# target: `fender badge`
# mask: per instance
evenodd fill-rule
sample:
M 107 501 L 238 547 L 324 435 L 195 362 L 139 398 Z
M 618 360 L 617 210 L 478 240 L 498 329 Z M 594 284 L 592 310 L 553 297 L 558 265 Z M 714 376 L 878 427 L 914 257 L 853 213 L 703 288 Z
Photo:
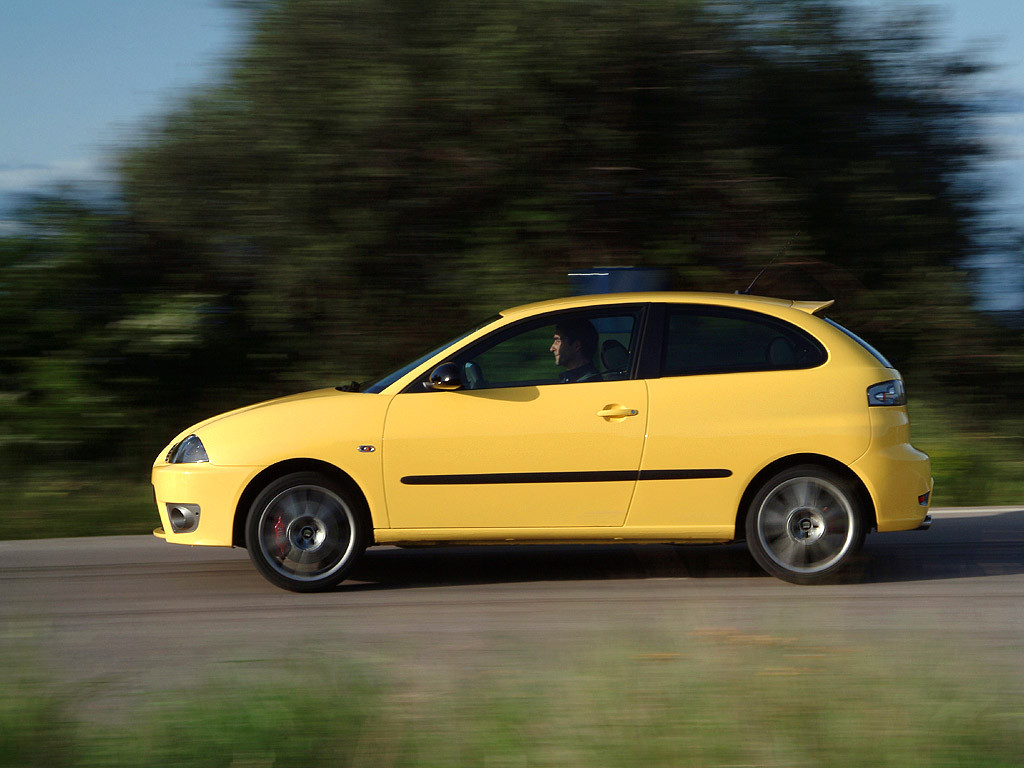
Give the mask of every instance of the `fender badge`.
M 357 447 L 358 451 L 362 453 L 371 453 L 375 451 L 375 447 L 372 445 L 361 445 Z

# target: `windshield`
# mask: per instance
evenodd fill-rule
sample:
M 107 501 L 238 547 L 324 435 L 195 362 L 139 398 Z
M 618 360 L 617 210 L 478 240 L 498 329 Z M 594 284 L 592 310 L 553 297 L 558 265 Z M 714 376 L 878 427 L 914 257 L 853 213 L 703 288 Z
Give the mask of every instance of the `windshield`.
M 499 319 L 501 315 L 495 315 L 479 323 L 447 342 L 427 352 L 388 374 L 367 384 L 361 391 L 369 393 L 379 393 L 396 381 L 414 369 L 475 332 Z

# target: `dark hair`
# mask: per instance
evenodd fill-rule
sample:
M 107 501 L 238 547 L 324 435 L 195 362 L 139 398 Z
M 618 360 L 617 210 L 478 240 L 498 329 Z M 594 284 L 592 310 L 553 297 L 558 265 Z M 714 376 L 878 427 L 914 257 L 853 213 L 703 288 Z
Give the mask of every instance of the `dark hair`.
M 598 345 L 598 334 L 595 328 L 588 320 L 581 318 L 568 318 L 557 323 L 555 331 L 565 343 L 579 342 L 582 356 L 589 361 L 592 361 Z

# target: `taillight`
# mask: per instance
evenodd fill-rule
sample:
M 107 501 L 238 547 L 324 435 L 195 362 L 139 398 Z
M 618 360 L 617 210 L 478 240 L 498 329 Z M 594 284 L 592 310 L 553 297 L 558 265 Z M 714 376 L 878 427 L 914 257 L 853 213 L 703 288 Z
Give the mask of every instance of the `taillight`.
M 906 395 L 903 383 L 899 380 L 890 380 L 870 386 L 867 390 L 868 406 L 901 406 L 906 405 Z

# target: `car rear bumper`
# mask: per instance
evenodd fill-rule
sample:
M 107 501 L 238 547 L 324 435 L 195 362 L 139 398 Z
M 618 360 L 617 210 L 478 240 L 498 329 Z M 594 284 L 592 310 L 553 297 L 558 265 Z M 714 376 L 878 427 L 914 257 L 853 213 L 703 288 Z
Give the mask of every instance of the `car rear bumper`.
M 875 508 L 877 528 L 879 532 L 911 530 L 928 527 L 930 523 L 929 511 L 933 486 L 929 457 L 909 444 L 890 445 L 881 450 L 871 451 L 856 462 L 851 467 L 861 478 L 868 490 Z

